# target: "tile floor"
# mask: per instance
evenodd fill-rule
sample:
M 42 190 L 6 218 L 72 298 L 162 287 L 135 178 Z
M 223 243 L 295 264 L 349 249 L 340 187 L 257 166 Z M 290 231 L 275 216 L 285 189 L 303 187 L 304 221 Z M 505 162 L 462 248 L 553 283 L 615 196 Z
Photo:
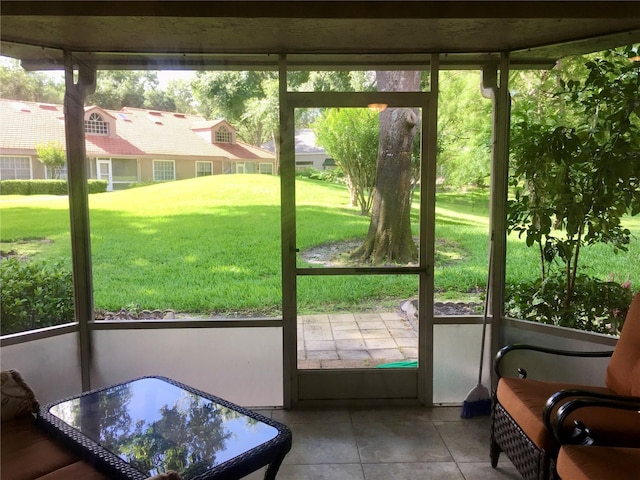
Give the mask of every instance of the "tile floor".
M 293 432 L 293 445 L 278 474 L 278 480 L 514 480 L 522 479 L 507 458 L 502 455 L 497 469 L 491 468 L 489 458 L 489 417 L 460 419 L 460 407 L 394 407 L 390 408 L 358 408 L 303 410 L 260 410 L 261 413 L 288 425 Z M 258 480 L 264 475 L 262 470 L 245 478 L 252 480 Z
M 418 360 L 418 344 L 417 331 L 409 321 L 399 313 L 347 313 L 343 314 L 301 315 L 298 321 L 298 369 L 346 368 L 365 368 L 393 362 Z

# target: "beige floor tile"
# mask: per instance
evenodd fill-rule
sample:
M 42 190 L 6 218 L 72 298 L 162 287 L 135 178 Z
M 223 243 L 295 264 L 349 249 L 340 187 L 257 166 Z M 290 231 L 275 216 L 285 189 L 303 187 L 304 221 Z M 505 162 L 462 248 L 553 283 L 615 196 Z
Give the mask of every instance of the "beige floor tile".
M 489 462 L 486 461 L 481 463 L 463 463 L 458 465 L 466 480 L 522 480 L 522 476 L 517 471 L 514 466 L 507 461 L 500 463 L 496 469 L 492 468 Z
M 392 361 L 401 360 L 405 359 L 404 355 L 401 353 L 399 349 L 369 349 L 369 355 L 374 359 L 379 359 L 388 361 Z
M 334 332 L 340 330 L 349 330 L 358 329 L 358 327 L 357 322 L 353 321 L 343 321 L 339 322 L 331 322 L 331 327 Z
M 433 409 L 419 406 L 413 407 L 388 407 L 374 408 L 370 407 L 352 408 L 350 410 L 351 418 L 353 423 L 373 423 L 419 422 L 431 422 L 432 414 Z
M 346 313 L 342 314 L 329 314 L 329 318 L 332 323 L 336 323 L 348 321 L 355 321 L 355 317 L 354 314 L 350 313 Z
M 302 321 L 303 324 L 326 323 L 329 323 L 330 319 L 329 320 L 329 315 L 325 314 L 322 314 L 318 315 L 303 315 L 299 317 L 299 321 Z
M 381 318 L 379 313 L 354 313 L 356 320 L 361 321 L 381 321 Z
M 313 465 L 283 465 L 280 470 L 277 476 L 278 480 L 364 480 L 365 478 L 361 464 L 315 464 Z M 262 477 L 255 477 L 257 479 Z
M 392 337 L 390 333 L 387 329 L 360 329 L 363 338 L 392 338 Z
M 294 441 L 291 450 L 284 460 L 284 464 L 290 465 L 311 464 L 328 464 L 359 463 L 360 459 L 351 423 L 345 422 L 339 423 L 316 422 L 312 423 L 292 423 L 288 424 L 292 431 Z
M 333 337 L 335 340 L 356 339 L 362 339 L 362 335 L 359 329 L 351 329 L 347 330 L 333 330 Z
M 413 480 L 422 479 L 445 480 L 465 480 L 457 465 L 452 462 L 435 462 L 431 463 L 399 463 L 363 464 L 365 480 Z
M 353 350 L 343 349 L 338 349 L 338 355 L 341 360 L 361 360 L 370 359 L 371 357 L 366 349 Z
M 387 328 L 385 324 L 382 320 L 374 320 L 376 321 L 368 320 L 358 320 L 357 323 L 360 329 L 370 330 L 379 329 L 385 329 Z
M 402 347 L 399 349 L 405 358 L 418 359 L 418 348 L 416 347 Z
M 331 340 L 313 340 L 315 341 L 306 340 L 305 343 L 306 349 L 309 353 L 309 351 L 317 351 L 321 350 L 330 351 L 335 350 L 335 342 Z
M 394 339 L 392 338 L 365 338 L 365 343 L 368 349 L 393 349 L 398 347 Z
M 433 422 L 436 427 L 456 462 L 461 463 L 478 463 L 488 460 L 489 450 L 490 423 L 487 418 L 475 418 L 471 419 L 465 419 L 459 422 Z
M 418 423 L 416 422 L 372 423 L 353 423 L 353 428 L 362 464 L 371 463 L 402 463 L 425 462 L 453 462 L 452 457 L 434 426 L 427 422 Z
M 306 354 L 306 360 L 338 360 L 339 358 L 337 351 L 333 350 L 308 350 Z
M 335 340 L 335 348 L 338 350 L 366 350 L 367 346 L 364 339 L 360 338 L 361 339 L 355 339 Z

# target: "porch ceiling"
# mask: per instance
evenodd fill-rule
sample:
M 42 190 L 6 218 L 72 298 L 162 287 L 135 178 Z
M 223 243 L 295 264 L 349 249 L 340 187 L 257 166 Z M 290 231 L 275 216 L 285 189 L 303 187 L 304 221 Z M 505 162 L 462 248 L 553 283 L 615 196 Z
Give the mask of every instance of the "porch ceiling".
M 303 68 L 310 65 L 335 64 L 353 68 L 358 65 L 398 67 L 406 62 L 425 65 L 429 53 L 440 53 L 443 65 L 474 66 L 498 60 L 498 52 L 510 51 L 514 67 L 553 65 L 554 60 L 569 54 L 597 51 L 614 46 L 640 42 L 640 2 L 636 1 L 413 1 L 218 1 L 86 1 L 45 2 L 3 0 L 0 32 L 2 55 L 19 58 L 26 69 L 60 69 L 63 64 L 63 49 L 72 52 L 76 60 L 103 69 L 147 69 L 276 68 L 279 53 L 287 53 L 289 65 Z

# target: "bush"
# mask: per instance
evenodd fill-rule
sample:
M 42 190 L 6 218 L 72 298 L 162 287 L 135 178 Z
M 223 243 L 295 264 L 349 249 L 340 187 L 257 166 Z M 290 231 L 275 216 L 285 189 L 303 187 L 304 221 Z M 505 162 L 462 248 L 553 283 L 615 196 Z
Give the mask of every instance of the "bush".
M 104 193 L 107 191 L 108 183 L 106 180 L 88 179 L 88 193 L 91 194 L 100 193 Z
M 296 176 L 300 177 L 307 178 L 324 181 L 330 183 L 339 183 L 343 184 L 345 183 L 343 171 L 339 168 L 336 168 L 328 170 L 319 170 L 309 167 L 302 170 L 296 171 Z
M 2 316 L 2 322 L 0 328 L 0 334 L 4 335 L 39 328 L 73 322 L 74 318 L 73 288 L 71 272 L 63 267 L 61 263 L 49 264 L 42 262 L 23 262 L 13 257 L 0 262 L 0 309 Z
M 68 195 L 68 185 L 66 180 L 2 180 L 0 183 L 0 195 Z M 106 192 L 108 184 L 107 180 L 88 179 L 88 192 L 89 194 Z
M 506 314 L 511 317 L 583 330 L 615 335 L 619 335 L 629 306 L 634 294 L 628 282 L 621 284 L 614 281 L 604 281 L 580 274 L 576 280 L 576 287 L 570 309 L 564 308 L 564 276 L 556 274 L 548 277 L 543 281 L 523 282 L 506 287 Z

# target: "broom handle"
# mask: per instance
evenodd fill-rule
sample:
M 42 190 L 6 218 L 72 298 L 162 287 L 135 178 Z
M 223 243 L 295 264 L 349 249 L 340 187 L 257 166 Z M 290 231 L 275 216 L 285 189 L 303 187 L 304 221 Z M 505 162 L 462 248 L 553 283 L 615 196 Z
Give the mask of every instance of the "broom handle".
M 493 232 L 491 232 L 489 255 L 489 258 L 485 296 L 482 330 L 480 356 L 478 380 L 478 385 L 482 384 L 483 363 L 484 359 L 484 353 L 486 334 L 486 329 L 488 313 L 489 296 L 489 292 L 491 280 L 493 249 Z

